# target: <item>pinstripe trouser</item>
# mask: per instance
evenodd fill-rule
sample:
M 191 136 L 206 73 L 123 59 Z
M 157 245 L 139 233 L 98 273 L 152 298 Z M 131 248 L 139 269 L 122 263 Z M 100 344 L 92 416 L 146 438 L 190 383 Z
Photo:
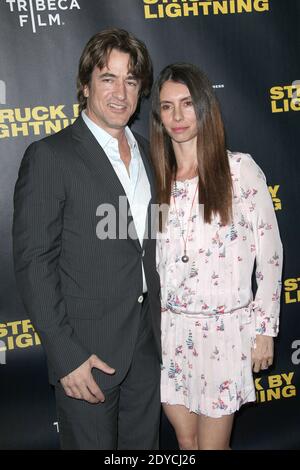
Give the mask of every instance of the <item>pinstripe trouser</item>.
M 59 383 L 56 387 L 56 400 L 60 433 L 61 449 L 121 449 L 126 450 L 135 449 L 158 450 L 159 440 L 160 406 L 160 366 L 154 340 L 150 319 L 149 302 L 146 297 L 142 307 L 140 328 L 131 365 L 123 381 L 119 385 L 104 391 L 105 397 L 105 403 L 91 404 L 83 400 L 79 400 L 67 397 Z

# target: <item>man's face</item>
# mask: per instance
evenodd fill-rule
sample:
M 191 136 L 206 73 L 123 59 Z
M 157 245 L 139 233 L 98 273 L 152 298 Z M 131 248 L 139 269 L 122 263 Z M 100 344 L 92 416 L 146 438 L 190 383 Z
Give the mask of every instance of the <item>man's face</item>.
M 84 90 L 84 94 L 87 98 L 87 106 L 85 111 L 89 118 L 98 125 L 113 136 L 117 137 L 127 124 L 130 118 L 134 114 L 138 102 L 140 86 L 140 81 L 133 76 L 129 71 L 129 64 L 130 58 L 129 54 L 113 49 L 108 57 L 107 66 L 101 69 L 95 67 L 91 76 L 90 84 L 85 86 Z

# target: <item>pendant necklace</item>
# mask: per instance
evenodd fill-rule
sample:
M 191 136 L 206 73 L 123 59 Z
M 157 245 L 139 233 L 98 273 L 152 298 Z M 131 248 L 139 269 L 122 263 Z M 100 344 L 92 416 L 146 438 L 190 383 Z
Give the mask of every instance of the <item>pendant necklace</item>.
M 173 194 L 174 205 L 178 222 L 180 226 L 180 231 L 181 235 L 184 245 L 184 253 L 182 257 L 181 256 L 181 261 L 186 264 L 189 260 L 189 256 L 187 256 L 187 252 L 186 247 L 188 239 L 189 231 L 189 227 L 191 219 L 191 215 L 194 203 L 198 188 L 199 184 L 199 181 L 196 186 L 196 189 L 193 198 L 191 206 L 188 220 L 187 225 L 187 230 L 185 239 L 183 236 L 183 232 L 178 212 L 177 210 L 176 201 L 175 195 Z M 176 193 L 177 191 L 176 179 L 174 182 L 175 188 Z

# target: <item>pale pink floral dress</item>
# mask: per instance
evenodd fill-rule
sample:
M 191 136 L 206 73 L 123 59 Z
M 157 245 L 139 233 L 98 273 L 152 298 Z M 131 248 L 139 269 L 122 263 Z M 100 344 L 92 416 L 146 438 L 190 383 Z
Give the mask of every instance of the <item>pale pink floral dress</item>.
M 228 152 L 234 189 L 233 208 L 233 223 L 228 226 L 221 226 L 219 216 L 215 217 L 211 224 L 204 224 L 201 209 L 196 203 L 191 214 L 187 245 L 188 263 L 183 263 L 181 259 L 184 251 L 184 243 L 181 236 L 181 229 L 185 240 L 191 204 L 198 182 L 198 177 L 184 181 L 177 181 L 171 192 L 176 199 L 177 214 L 172 196 L 165 231 L 157 236 L 157 267 L 161 280 L 162 320 L 162 346 L 163 358 L 161 384 L 162 403 L 183 405 L 191 411 L 213 417 L 234 413 L 242 404 L 255 400 L 255 391 L 251 367 L 251 347 L 255 347 L 255 334 L 277 336 L 279 323 L 279 304 L 281 288 L 282 248 L 275 213 L 264 175 L 250 155 Z M 256 278 L 258 287 L 254 300 L 251 288 L 251 277 L 256 259 Z

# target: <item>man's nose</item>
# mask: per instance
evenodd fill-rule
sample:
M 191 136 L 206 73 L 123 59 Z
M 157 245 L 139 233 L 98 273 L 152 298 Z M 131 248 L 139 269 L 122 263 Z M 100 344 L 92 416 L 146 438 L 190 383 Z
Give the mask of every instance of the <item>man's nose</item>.
M 124 100 L 126 97 L 126 84 L 122 81 L 120 80 L 115 82 L 115 85 L 113 93 L 119 100 Z

